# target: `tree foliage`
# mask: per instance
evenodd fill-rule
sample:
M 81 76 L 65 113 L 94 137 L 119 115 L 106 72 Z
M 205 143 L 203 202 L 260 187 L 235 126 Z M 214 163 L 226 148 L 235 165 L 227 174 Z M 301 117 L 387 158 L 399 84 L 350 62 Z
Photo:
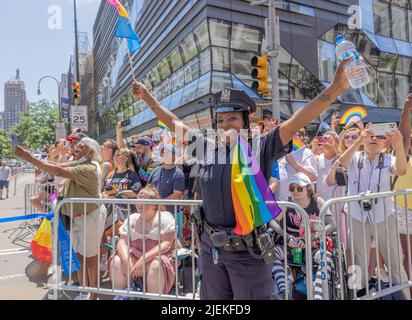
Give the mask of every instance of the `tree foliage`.
M 6 131 L 4 130 L 0 130 L 0 159 L 4 158 L 8 158 L 11 157 L 12 153 L 11 144 L 11 140 L 7 135 Z
M 43 100 L 35 103 L 30 103 L 26 111 L 20 115 L 20 122 L 13 127 L 12 132 L 18 134 L 20 139 L 20 143 L 28 146 L 33 150 L 41 149 L 45 145 L 49 145 L 55 142 L 55 127 L 59 120 L 59 111 L 57 106 L 55 103 L 51 103 L 46 100 Z

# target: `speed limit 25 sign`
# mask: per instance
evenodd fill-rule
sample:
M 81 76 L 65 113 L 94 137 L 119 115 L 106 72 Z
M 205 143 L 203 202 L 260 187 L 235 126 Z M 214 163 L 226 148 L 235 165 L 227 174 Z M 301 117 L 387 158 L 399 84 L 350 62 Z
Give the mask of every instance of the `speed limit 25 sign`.
M 88 110 L 87 106 L 81 106 L 77 105 L 79 106 L 71 106 L 71 122 L 72 128 L 76 127 L 82 130 L 82 132 L 88 131 Z

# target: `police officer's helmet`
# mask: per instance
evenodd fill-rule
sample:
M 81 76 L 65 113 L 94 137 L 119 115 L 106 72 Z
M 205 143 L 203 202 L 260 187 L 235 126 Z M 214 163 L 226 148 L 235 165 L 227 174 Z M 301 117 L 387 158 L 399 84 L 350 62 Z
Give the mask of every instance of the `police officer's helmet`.
M 225 88 L 225 89 L 215 94 L 214 93 L 215 107 L 215 113 L 238 112 L 243 112 L 245 120 L 245 127 L 248 128 L 249 126 L 249 114 L 256 112 L 256 105 L 255 101 L 251 98 L 242 90 L 235 89 L 231 88 Z M 215 122 L 215 128 L 216 126 L 216 120 Z M 217 116 L 214 118 L 217 119 Z

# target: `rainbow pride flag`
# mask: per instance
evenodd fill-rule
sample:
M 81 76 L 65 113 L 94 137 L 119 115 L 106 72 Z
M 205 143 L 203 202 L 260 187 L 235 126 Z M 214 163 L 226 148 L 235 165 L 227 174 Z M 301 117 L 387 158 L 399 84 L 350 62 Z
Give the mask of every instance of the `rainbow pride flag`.
M 52 264 L 52 226 L 50 220 L 44 219 L 41 224 L 38 230 L 31 243 L 31 247 L 33 256 L 37 259 L 46 263 Z
M 161 122 L 163 121 L 158 120 L 158 127 L 165 130 L 170 130 L 165 123 Z
M 292 141 L 293 145 L 293 151 L 296 151 L 304 147 L 305 146 L 301 139 L 294 137 Z
M 122 38 L 127 38 L 129 50 L 132 55 L 136 51 L 141 48 L 140 40 L 138 36 L 135 32 L 130 22 L 129 16 L 125 7 L 121 4 L 119 0 L 107 0 L 107 2 L 113 6 L 118 9 L 119 17 L 115 33 L 115 37 Z
M 234 233 L 240 235 L 246 235 L 250 233 L 256 228 L 261 226 L 269 222 L 278 216 L 281 212 L 264 176 L 254 156 L 250 147 L 243 137 L 239 135 L 237 143 L 235 147 L 231 175 L 231 184 L 232 198 L 235 214 L 236 222 L 236 226 L 233 230 Z
M 356 122 L 361 120 L 367 116 L 367 111 L 364 107 L 360 106 L 356 106 L 356 107 L 349 108 L 342 116 L 340 120 L 339 124 L 344 125 L 345 125 L 352 122 Z

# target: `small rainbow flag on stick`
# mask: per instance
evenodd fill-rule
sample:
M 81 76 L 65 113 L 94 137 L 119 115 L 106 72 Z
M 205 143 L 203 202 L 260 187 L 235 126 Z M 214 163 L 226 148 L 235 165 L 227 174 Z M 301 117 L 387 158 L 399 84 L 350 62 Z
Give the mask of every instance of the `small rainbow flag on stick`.
M 253 155 L 251 149 L 243 137 L 239 136 L 237 144 L 235 147 L 231 176 L 231 184 L 232 198 L 235 214 L 236 222 L 236 226 L 233 230 L 234 233 L 240 235 L 246 235 L 250 233 L 256 228 L 265 224 L 276 218 L 281 212 L 281 211 L 256 160 Z
M 161 122 L 163 121 L 158 120 L 158 127 L 165 130 L 170 130 L 165 123 Z
M 352 122 L 356 122 L 361 120 L 367 116 L 367 111 L 364 107 L 358 106 L 350 108 L 342 115 L 340 122 L 338 124 L 345 125 Z
M 107 2 L 113 6 L 118 9 L 119 18 L 118 20 L 117 27 L 115 33 L 115 37 L 122 38 L 127 38 L 129 51 L 132 55 L 136 51 L 141 48 L 140 40 L 138 36 L 135 32 L 130 22 L 128 13 L 124 6 L 120 2 L 119 0 L 107 0 Z
M 305 146 L 301 139 L 294 137 L 292 141 L 293 145 L 293 151 L 296 151 L 304 147 Z

